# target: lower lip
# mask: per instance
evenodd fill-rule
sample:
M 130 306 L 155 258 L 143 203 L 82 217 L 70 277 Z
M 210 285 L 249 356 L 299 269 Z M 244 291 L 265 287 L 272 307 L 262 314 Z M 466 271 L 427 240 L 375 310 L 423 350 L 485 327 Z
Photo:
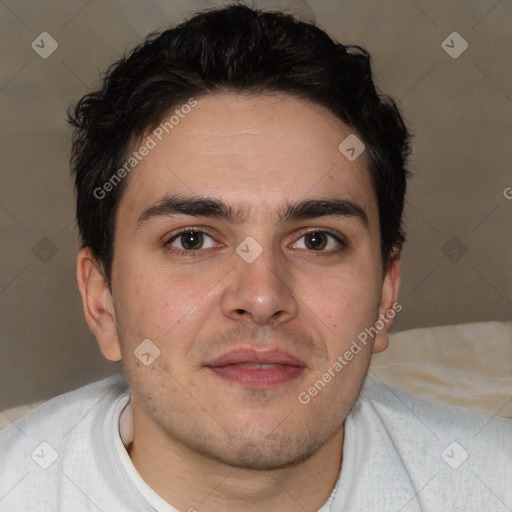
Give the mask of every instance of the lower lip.
M 270 368 L 257 368 L 253 369 L 234 364 L 225 366 L 213 367 L 209 367 L 213 372 L 223 378 L 237 383 L 247 387 L 258 388 L 266 388 L 273 387 L 291 380 L 297 377 L 306 368 L 302 367 L 287 365 L 277 365 Z

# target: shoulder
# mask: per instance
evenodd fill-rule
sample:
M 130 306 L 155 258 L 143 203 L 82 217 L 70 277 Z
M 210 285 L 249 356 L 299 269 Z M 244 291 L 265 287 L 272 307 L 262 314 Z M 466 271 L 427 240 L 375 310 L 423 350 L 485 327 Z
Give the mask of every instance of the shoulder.
M 111 402 L 114 397 L 121 396 L 129 391 L 129 386 L 124 374 L 116 374 L 65 393 L 49 400 L 31 411 L 19 420 L 0 431 L 0 445 L 8 438 L 17 437 L 23 433 L 30 436 L 31 432 L 35 430 L 39 432 L 46 429 L 51 430 L 53 434 L 63 436 L 71 429 L 80 422 L 82 418 L 98 405 L 101 410 L 101 406 Z
M 380 450 L 399 463 L 417 491 L 423 489 L 419 498 L 430 504 L 450 503 L 450 506 L 462 506 L 461 510 L 483 510 L 487 506 L 503 502 L 512 504 L 512 488 L 509 483 L 512 472 L 512 419 L 489 415 L 463 407 L 434 402 L 416 396 L 367 377 L 352 414 L 355 425 L 361 424 L 363 432 L 380 443 Z M 426 507 L 426 510 L 438 509 Z
M 44 505 L 55 510 L 57 495 L 66 488 L 65 496 L 76 498 L 80 493 L 79 488 L 83 489 L 87 484 L 92 488 L 97 484 L 82 477 L 83 469 L 88 468 L 93 473 L 97 473 L 98 463 L 104 441 L 102 437 L 104 431 L 105 419 L 119 399 L 129 392 L 129 385 L 124 374 L 116 374 L 58 396 L 46 402 L 29 413 L 19 420 L 0 431 L 0 494 L 2 498 L 0 510 L 19 510 L 19 506 L 33 501 L 36 497 L 42 508 L 36 508 L 32 510 L 45 510 Z M 73 484 L 81 477 L 80 485 Z M 64 506 L 64 502 L 59 502 L 59 506 Z
M 417 426 L 422 425 L 434 435 L 442 436 L 447 434 L 451 436 L 463 436 L 481 434 L 483 438 L 491 440 L 493 432 L 500 431 L 512 434 L 512 419 L 487 414 L 464 407 L 431 401 L 411 394 L 372 378 L 368 377 L 365 382 L 359 399 L 368 404 L 380 417 L 386 423 L 390 422 L 394 425 Z

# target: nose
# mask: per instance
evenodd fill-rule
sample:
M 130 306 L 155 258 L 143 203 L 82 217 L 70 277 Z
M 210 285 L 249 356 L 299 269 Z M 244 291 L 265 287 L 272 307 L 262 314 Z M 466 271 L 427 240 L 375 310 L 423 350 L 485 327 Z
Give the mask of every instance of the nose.
M 222 295 L 221 304 L 223 314 L 228 318 L 239 321 L 246 321 L 249 317 L 255 324 L 262 325 L 277 322 L 285 322 L 297 316 L 298 303 L 292 291 L 291 276 L 285 271 L 285 261 L 280 260 L 271 249 L 264 249 L 260 255 L 253 261 L 249 263 L 236 254 L 233 255 L 236 267 L 229 275 L 229 281 Z

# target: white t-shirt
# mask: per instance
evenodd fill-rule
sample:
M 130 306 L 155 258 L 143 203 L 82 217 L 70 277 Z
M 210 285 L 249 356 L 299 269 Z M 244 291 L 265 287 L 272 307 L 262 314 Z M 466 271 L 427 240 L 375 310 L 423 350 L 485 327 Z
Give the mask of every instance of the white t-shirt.
M 367 378 L 358 400 L 346 418 L 342 470 L 332 495 L 319 512 L 406 512 L 417 511 L 440 512 L 496 512 L 512 510 L 512 420 L 490 416 L 462 408 L 427 401 Z M 133 436 L 133 418 L 130 406 L 130 389 L 125 376 L 121 373 L 57 397 L 36 408 L 17 422 L 0 431 L 0 512 L 76 512 L 95 511 L 178 512 L 145 483 L 134 467 L 125 448 Z

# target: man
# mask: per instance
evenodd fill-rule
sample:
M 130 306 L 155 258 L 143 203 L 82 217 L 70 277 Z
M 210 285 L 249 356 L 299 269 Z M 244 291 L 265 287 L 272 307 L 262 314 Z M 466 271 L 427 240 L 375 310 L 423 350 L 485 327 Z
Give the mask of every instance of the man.
M 377 95 L 371 76 L 369 55 L 362 49 L 334 43 L 322 30 L 278 13 L 267 13 L 236 5 L 199 14 L 172 30 L 151 37 L 108 71 L 102 89 L 83 97 L 69 116 L 75 129 L 73 165 L 77 194 L 77 217 L 83 244 L 77 259 L 77 278 L 88 324 L 107 360 L 122 360 L 125 373 L 89 385 L 48 402 L 1 433 L 1 510 L 201 511 L 378 511 L 511 510 L 512 422 L 464 409 L 425 401 L 366 378 L 371 355 L 388 347 L 387 331 L 401 306 L 397 301 L 400 280 L 399 257 L 404 237 L 401 221 L 405 189 L 409 134 L 393 101 Z

